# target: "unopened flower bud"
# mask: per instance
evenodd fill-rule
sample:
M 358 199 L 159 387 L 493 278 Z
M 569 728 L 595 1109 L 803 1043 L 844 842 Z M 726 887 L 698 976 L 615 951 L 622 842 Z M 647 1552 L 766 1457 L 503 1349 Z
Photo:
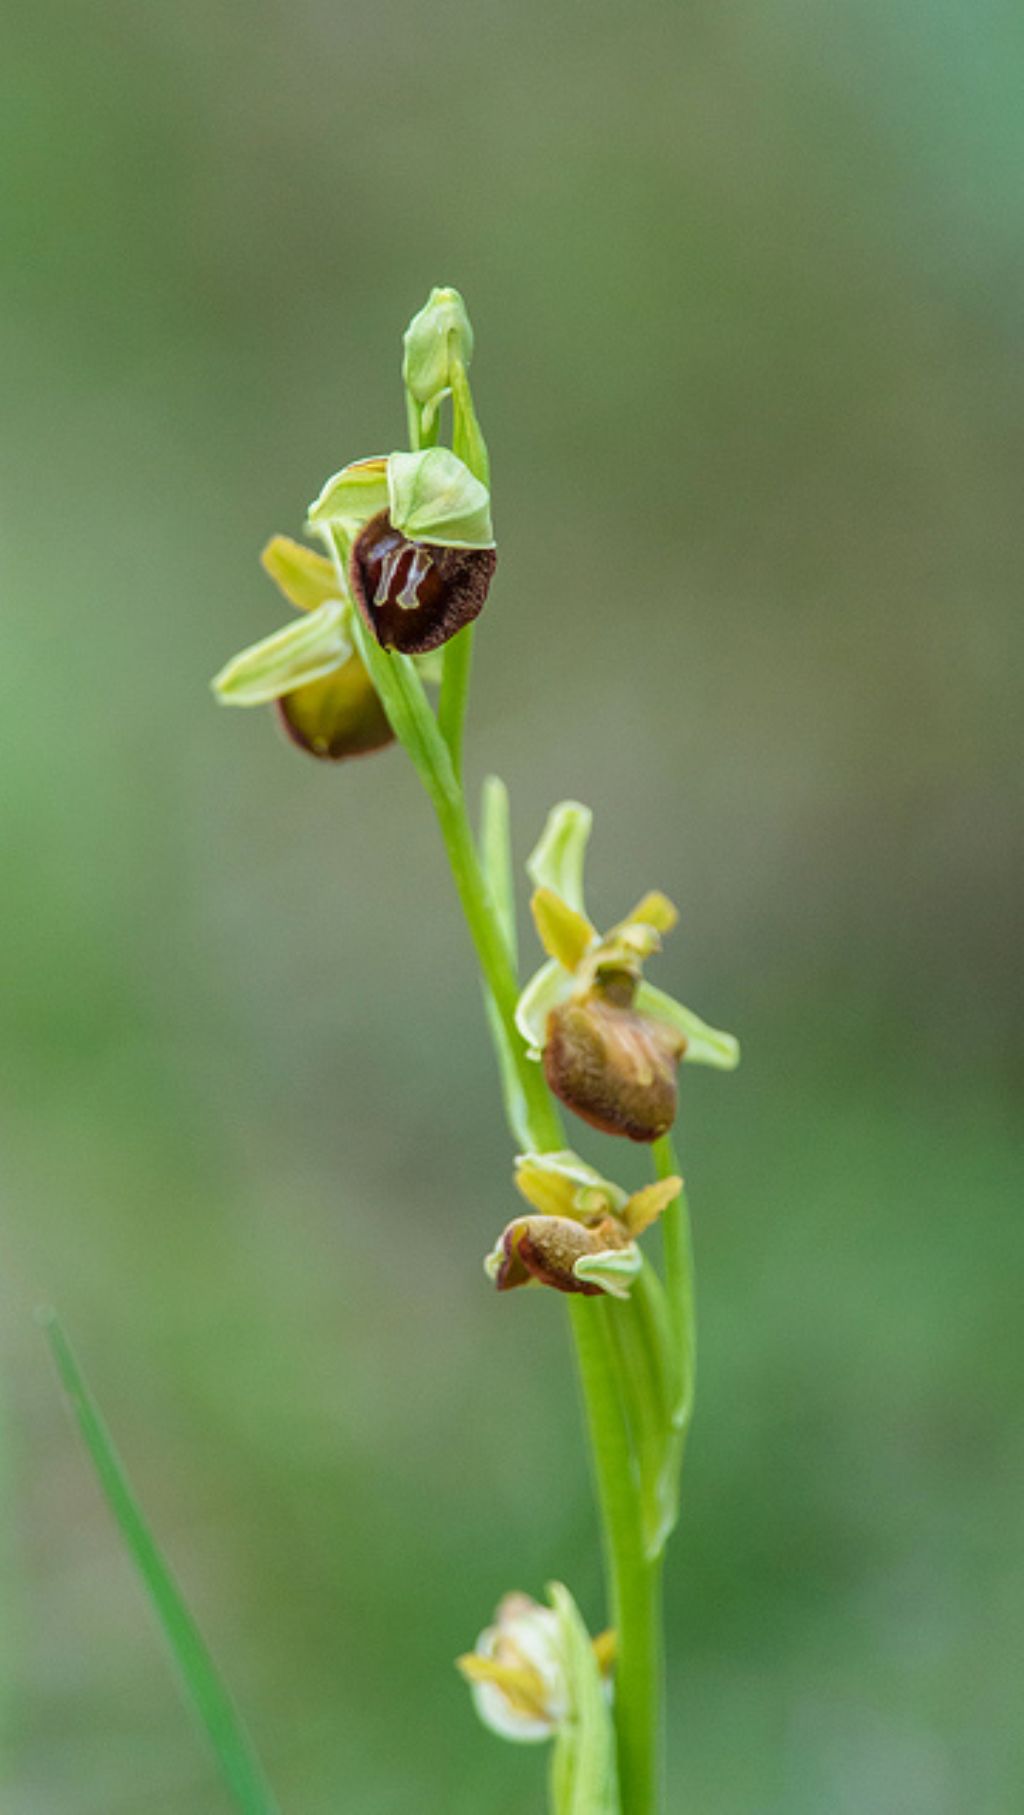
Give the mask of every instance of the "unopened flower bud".
M 673 1029 L 636 1013 L 631 1005 L 632 986 L 600 985 L 582 999 L 572 998 L 550 1010 L 543 1052 L 545 1074 L 551 1090 L 566 1106 L 595 1128 L 642 1142 L 654 1142 L 673 1126 L 677 1106 L 676 1068 L 685 1050 L 685 1038 Z
M 420 404 L 430 404 L 451 386 L 454 365 L 457 361 L 465 370 L 470 364 L 473 348 L 472 330 L 464 302 L 458 291 L 450 287 L 433 289 L 425 306 L 413 317 L 404 335 L 403 382 L 410 393 Z

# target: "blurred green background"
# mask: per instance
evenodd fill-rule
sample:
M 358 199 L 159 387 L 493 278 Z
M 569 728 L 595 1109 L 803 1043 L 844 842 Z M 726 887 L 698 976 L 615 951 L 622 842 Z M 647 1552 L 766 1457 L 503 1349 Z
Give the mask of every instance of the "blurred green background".
M 473 968 L 426 803 L 398 753 L 331 770 L 286 747 L 267 715 L 215 711 L 206 680 L 229 654 L 282 620 L 256 554 L 344 460 L 402 443 L 399 332 L 434 282 L 461 286 L 477 326 L 476 390 L 493 457 L 502 566 L 479 637 L 470 762 L 510 783 L 519 858 L 559 796 L 593 804 L 592 908 L 606 922 L 657 883 L 683 908 L 656 979 L 745 1041 L 737 1076 L 685 1075 L 682 1136 L 697 1225 L 702 1366 L 683 1527 L 670 1566 L 672 1810 L 712 1815 L 1006 1815 L 1024 1806 L 1018 1679 L 1024 1614 L 1020 1182 L 1011 1093 L 1020 1080 L 1020 794 L 1014 763 L 1020 602 L 1022 14 L 999 0 L 740 4 L 221 4 L 35 0 L 5 22 L 0 197 L 3 970 L 3 1803 L 15 1815 L 224 1815 L 227 1805 L 56 1392 L 32 1309 L 61 1307 L 151 1516 L 245 1711 L 289 1815 L 522 1815 L 542 1807 L 541 1758 L 478 1729 L 452 1665 L 506 1588 L 568 1578 L 594 1626 L 604 1610 L 563 1308 L 547 1293 L 494 1299 L 479 1262 L 515 1203 Z M 583 1135 L 586 1153 L 639 1180 L 644 1160 Z

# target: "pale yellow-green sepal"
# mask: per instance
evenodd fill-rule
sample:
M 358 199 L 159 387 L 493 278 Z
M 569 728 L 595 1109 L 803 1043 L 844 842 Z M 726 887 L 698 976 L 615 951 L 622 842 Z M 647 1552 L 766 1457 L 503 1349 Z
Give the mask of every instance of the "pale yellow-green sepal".
M 337 599 L 328 599 L 320 607 L 238 654 L 220 671 L 211 684 L 218 698 L 227 705 L 252 706 L 267 704 L 333 671 L 351 654 L 351 646 L 343 626 L 349 609 Z
M 549 888 L 580 914 L 585 913 L 583 883 L 585 855 L 593 820 L 592 810 L 578 802 L 570 800 L 559 803 L 550 812 L 541 835 L 526 863 L 527 872 L 537 887 Z
M 560 1150 L 552 1153 L 518 1155 L 516 1160 L 515 1183 L 522 1196 L 541 1214 L 582 1217 L 621 1212 L 627 1202 L 627 1193 L 570 1150 Z
M 383 457 L 374 457 L 350 464 L 327 480 L 318 496 L 309 507 L 307 515 L 309 524 L 318 528 L 329 526 L 341 531 L 346 539 L 351 539 L 378 513 L 388 508 L 388 460 Z
M 539 1060 L 545 1043 L 548 1019 L 551 1011 L 570 998 L 575 990 L 574 978 L 556 959 L 549 959 L 528 982 L 518 1000 L 515 1016 L 517 1027 L 526 1043 L 529 1057 Z

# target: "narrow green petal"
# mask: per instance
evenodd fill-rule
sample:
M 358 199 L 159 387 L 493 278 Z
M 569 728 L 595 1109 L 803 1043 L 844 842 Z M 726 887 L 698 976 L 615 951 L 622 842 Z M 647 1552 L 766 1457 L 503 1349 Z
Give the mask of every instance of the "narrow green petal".
M 739 1042 L 731 1034 L 712 1028 L 691 1011 L 660 990 L 643 980 L 637 990 L 633 1008 L 637 1013 L 670 1026 L 685 1037 L 687 1045 L 683 1061 L 703 1064 L 723 1070 L 735 1070 L 740 1060 Z
M 526 864 L 527 872 L 536 886 L 549 888 L 578 913 L 585 914 L 583 883 L 585 854 L 594 818 L 590 809 L 576 801 L 563 801 L 551 810 L 540 838 Z
M 343 628 L 349 609 L 336 597 L 234 657 L 213 680 L 211 687 L 225 705 L 248 706 L 268 704 L 299 687 L 329 674 L 351 655 L 351 645 Z

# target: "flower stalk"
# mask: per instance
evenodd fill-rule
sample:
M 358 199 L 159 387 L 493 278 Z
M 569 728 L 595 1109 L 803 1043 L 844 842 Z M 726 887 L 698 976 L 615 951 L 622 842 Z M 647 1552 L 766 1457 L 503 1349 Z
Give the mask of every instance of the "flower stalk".
M 535 925 L 548 959 L 523 991 L 520 987 L 507 794 L 496 777 L 486 782 L 478 843 L 461 778 L 475 620 L 494 569 L 489 462 L 468 379 L 473 334 L 458 292 L 437 289 L 406 332 L 403 370 L 411 450 L 355 462 L 329 480 L 310 509 L 308 528 L 322 540 L 329 562 L 278 537 L 267 569 L 306 619 L 229 662 L 214 686 L 229 704 L 276 702 L 291 735 L 314 755 L 343 756 L 387 742 L 362 706 L 357 727 L 351 700 L 365 692 L 411 760 L 432 804 L 480 970 L 509 1129 L 520 1151 L 515 1177 L 531 1211 L 510 1223 L 486 1263 L 497 1286 L 552 1286 L 566 1294 L 595 1476 L 616 1653 L 611 1714 L 596 1655 L 571 1595 L 556 1583 L 550 1610 L 511 1596 L 481 1641 L 484 1652 L 460 1661 L 484 1717 L 508 1738 L 556 1737 L 550 1781 L 552 1815 L 658 1815 L 663 1796 L 661 1578 L 664 1547 L 677 1518 L 679 1477 L 693 1402 L 695 1347 L 692 1247 L 687 1206 L 670 1130 L 676 1111 L 676 1069 L 682 1058 L 730 1069 L 738 1058 L 737 1044 L 645 981 L 642 970 L 676 922 L 676 908 L 658 891 L 648 891 L 610 932 L 600 935 L 585 912 L 582 864 L 592 816 L 575 802 L 556 807 L 529 861 Z M 651 1145 L 654 1180 L 632 1196 L 567 1149 L 561 1107 L 608 1132 Z M 662 1227 L 663 1279 L 638 1243 L 656 1217 Z M 440 657 L 437 710 L 426 693 Z M 450 448 L 442 440 L 444 407 L 450 408 Z

